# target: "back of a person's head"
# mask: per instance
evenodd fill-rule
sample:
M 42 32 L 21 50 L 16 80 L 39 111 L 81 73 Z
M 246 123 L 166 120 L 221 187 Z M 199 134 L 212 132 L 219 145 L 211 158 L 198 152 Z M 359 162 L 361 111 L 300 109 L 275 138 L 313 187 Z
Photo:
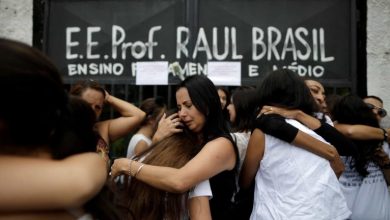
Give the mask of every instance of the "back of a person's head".
M 361 124 L 375 127 L 379 127 L 376 117 L 372 111 L 361 98 L 355 95 L 347 95 L 342 97 L 335 105 L 333 109 L 332 115 L 338 123 L 347 124 Z M 377 148 L 381 145 L 382 141 L 378 140 L 362 140 L 354 139 L 352 140 L 357 147 L 359 154 L 358 156 L 354 156 L 355 161 L 352 165 L 354 166 L 361 176 L 365 177 L 368 173 L 368 169 L 367 165 L 368 161 L 374 161 L 374 155 Z
M 327 108 L 327 112 L 325 113 L 329 114 L 329 115 L 332 119 L 333 122 L 334 120 L 334 118 L 332 114 L 335 104 L 336 106 L 337 104 L 342 97 L 341 95 L 335 94 L 330 94 L 328 95 L 327 95 L 325 100 L 326 102 Z
M 80 80 L 74 83 L 71 87 L 69 91 L 69 94 L 81 97 L 84 92 L 88 89 L 92 89 L 100 92 L 104 95 L 102 96 L 105 97 L 105 91 L 103 87 L 96 81 L 91 79 L 88 79 L 84 80 Z
M 95 113 L 87 102 L 80 98 L 76 96 L 70 96 L 68 106 L 68 114 L 64 115 L 61 121 L 61 126 L 57 129 L 59 130 L 56 135 L 52 143 L 53 151 L 52 153 L 54 158 L 61 159 L 74 154 L 88 152 L 96 152 L 96 148 L 97 144 L 98 136 L 94 129 L 94 127 L 96 120 Z
M 140 109 L 146 113 L 146 115 L 145 119 L 141 125 L 141 126 L 146 124 L 149 120 L 156 120 L 158 121 L 162 114 L 166 109 L 167 108 L 163 98 L 159 96 L 158 96 L 154 98 L 148 98 L 143 101 L 140 106 Z
M 236 113 L 235 119 L 233 123 L 233 129 L 236 131 L 243 131 L 250 130 L 252 126 L 252 122 L 253 122 L 256 116 L 257 103 L 255 102 L 254 98 L 256 91 L 254 87 L 245 86 L 241 86 L 233 90 L 231 97 L 235 110 L 235 115 Z
M 379 125 L 375 115 L 366 103 L 359 97 L 355 95 L 345 95 L 339 99 L 333 108 L 333 110 L 331 113 L 333 117 L 338 123 L 349 124 L 362 124 L 370 126 L 379 127 Z
M 50 61 L 48 57 L 38 50 L 23 43 L 5 39 L 0 39 L 0 98 L 1 102 L 0 115 L 0 144 L 2 153 L 28 153 L 49 143 L 51 134 L 54 132 L 61 114 L 64 110 L 67 102 L 67 97 L 63 87 L 61 76 L 54 64 Z M 18 146 L 17 148 L 10 146 Z
M 308 88 L 302 79 L 294 72 L 290 70 L 286 69 L 278 69 L 267 74 L 263 80 L 261 80 L 259 85 L 257 88 L 257 99 L 260 107 L 266 105 L 270 105 L 292 109 L 300 109 L 306 113 L 311 114 L 317 110 L 315 102 Z
M 167 193 L 166 191 L 157 189 L 149 185 L 135 179 L 131 179 L 126 199 L 127 211 L 135 215 L 135 219 L 178 219 L 186 213 L 182 208 L 187 202 L 187 193 Z M 147 150 L 135 158 L 137 159 L 141 159 L 142 163 L 159 166 L 165 166 L 177 168 L 181 168 L 199 152 L 201 148 L 201 144 L 196 134 L 192 133 L 189 129 L 183 127 L 183 132 L 176 133 L 154 144 Z
M 201 75 L 194 75 L 185 79 L 178 87 L 178 89 L 183 87 L 187 89 L 190 97 L 193 104 L 206 118 L 206 123 L 203 128 L 203 132 L 205 139 L 214 138 L 217 136 L 226 134 L 229 132 L 227 126 L 223 117 L 220 100 L 215 86 L 212 81 L 205 76 Z

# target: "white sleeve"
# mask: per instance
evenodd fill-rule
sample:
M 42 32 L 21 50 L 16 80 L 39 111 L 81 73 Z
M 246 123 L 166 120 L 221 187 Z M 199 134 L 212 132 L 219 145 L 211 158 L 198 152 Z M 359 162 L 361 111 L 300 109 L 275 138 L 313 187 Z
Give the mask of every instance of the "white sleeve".
M 212 193 L 210 185 L 209 180 L 205 180 L 195 186 L 189 193 L 189 199 L 193 198 L 194 197 L 204 196 L 208 196 L 210 200 L 212 197 Z
M 386 152 L 389 156 L 390 158 L 390 150 L 388 142 L 383 142 L 383 145 L 382 146 L 384 150 L 384 152 Z

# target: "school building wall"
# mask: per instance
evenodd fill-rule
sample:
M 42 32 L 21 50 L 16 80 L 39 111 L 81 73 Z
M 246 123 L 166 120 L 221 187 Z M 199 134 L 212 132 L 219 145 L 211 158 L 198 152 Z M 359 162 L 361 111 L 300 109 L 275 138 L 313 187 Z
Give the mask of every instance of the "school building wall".
M 376 0 L 374 1 L 367 1 L 367 86 L 367 94 L 372 95 L 377 95 L 383 99 L 385 108 L 390 112 L 390 93 L 388 88 L 390 81 L 390 0 Z M 28 44 L 32 45 L 33 25 L 33 0 L 0 0 L 0 37 L 4 37 L 19 40 Z

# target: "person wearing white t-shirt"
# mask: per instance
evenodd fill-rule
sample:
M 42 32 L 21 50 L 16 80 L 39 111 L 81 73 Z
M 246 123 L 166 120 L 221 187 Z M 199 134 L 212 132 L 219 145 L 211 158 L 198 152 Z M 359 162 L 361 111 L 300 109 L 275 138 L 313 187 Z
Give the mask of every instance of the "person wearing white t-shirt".
M 255 128 L 252 133 L 240 177 L 240 186 L 247 189 L 255 179 L 254 205 L 250 219 L 323 219 L 336 219 L 343 220 L 348 218 L 351 214 L 335 174 L 328 160 L 306 150 L 270 135 L 264 134 L 259 128 Z M 289 70 L 283 69 L 274 71 L 265 77 L 257 89 L 257 101 L 260 108 L 266 105 L 300 110 L 310 115 L 316 111 L 316 105 L 306 85 L 295 73 Z M 286 119 L 287 122 L 310 136 L 321 149 L 334 148 L 325 142 L 323 138 L 296 120 Z
M 390 219 L 390 195 L 388 191 L 384 173 L 385 170 L 390 168 L 389 150 L 389 146 L 385 139 L 382 141 L 373 139 L 352 139 L 359 151 L 359 155 L 348 157 L 342 157 L 345 164 L 345 170 L 340 178 L 341 188 L 347 200 L 348 205 L 352 212 L 351 220 L 357 220 L 369 219 L 371 220 Z M 352 95 L 348 95 L 341 98 L 335 105 L 332 114 L 337 123 L 353 125 L 358 124 L 379 128 L 379 123 L 375 115 L 367 104 L 359 97 Z
M 158 97 L 154 98 L 148 98 L 143 101 L 140 106 L 140 109 L 146 113 L 146 116 L 144 120 L 141 124 L 137 132 L 131 137 L 127 150 L 127 158 L 131 158 L 135 155 L 139 155 L 142 152 L 149 148 L 152 143 L 152 137 L 156 130 L 158 121 L 166 110 L 166 106 L 163 102 L 162 97 Z

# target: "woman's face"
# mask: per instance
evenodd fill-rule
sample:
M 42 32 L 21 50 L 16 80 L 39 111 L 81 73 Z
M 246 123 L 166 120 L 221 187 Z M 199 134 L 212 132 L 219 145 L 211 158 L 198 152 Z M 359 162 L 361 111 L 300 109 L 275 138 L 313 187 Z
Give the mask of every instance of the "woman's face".
M 319 82 L 312 80 L 305 80 L 306 85 L 307 85 L 310 90 L 311 93 L 317 104 L 322 112 L 326 112 L 327 110 L 327 106 L 325 100 L 325 91 L 323 86 Z
M 178 114 L 182 122 L 183 123 L 192 131 L 196 133 L 197 133 L 201 132 L 205 124 L 206 120 L 206 119 L 205 115 L 200 112 L 193 104 L 189 95 L 187 88 L 183 87 L 176 92 L 176 99 L 178 111 Z
M 222 109 L 224 109 L 226 105 L 227 101 L 227 97 L 224 91 L 220 89 L 217 90 L 220 100 Z
M 104 99 L 104 95 L 100 92 L 96 90 L 89 88 L 88 88 L 82 93 L 81 98 L 83 99 L 87 102 L 89 103 L 96 115 L 97 119 L 99 118 L 101 114 L 103 109 Z
M 376 117 L 379 123 L 380 121 L 381 123 L 382 118 L 379 113 L 379 111 L 383 111 L 383 102 L 382 104 L 379 100 L 372 98 L 366 98 L 363 100 L 366 104 L 370 104 L 372 108 L 372 110 Z
M 229 114 L 229 119 L 231 123 L 234 123 L 236 117 L 236 113 L 235 106 L 233 104 L 232 99 L 230 103 L 227 107 Z

